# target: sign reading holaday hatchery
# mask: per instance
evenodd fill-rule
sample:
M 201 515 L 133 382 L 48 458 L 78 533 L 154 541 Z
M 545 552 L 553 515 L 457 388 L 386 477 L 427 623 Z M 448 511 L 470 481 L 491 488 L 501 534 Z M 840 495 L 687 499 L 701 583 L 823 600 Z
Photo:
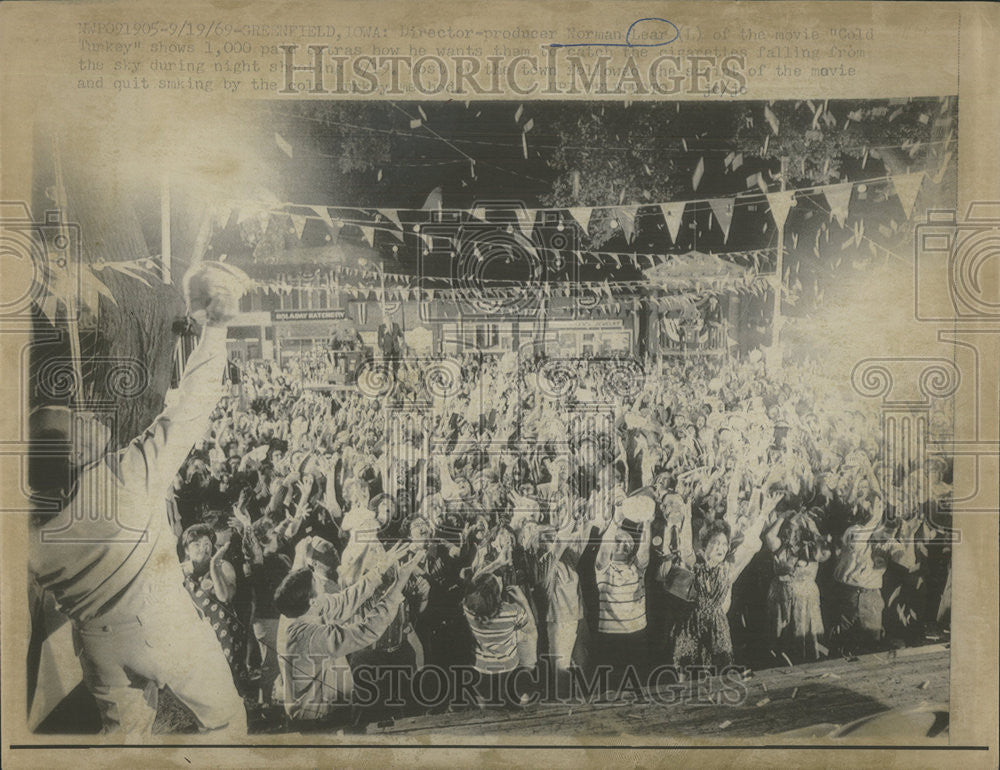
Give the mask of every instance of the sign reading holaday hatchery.
M 316 310 L 300 309 L 295 310 L 271 310 L 271 317 L 272 321 L 310 321 L 343 320 L 347 317 L 345 309 L 320 309 Z

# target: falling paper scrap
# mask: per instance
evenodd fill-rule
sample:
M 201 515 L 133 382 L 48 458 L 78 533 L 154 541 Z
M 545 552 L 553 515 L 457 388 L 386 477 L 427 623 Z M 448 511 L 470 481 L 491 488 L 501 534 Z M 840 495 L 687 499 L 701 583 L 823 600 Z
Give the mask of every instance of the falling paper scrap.
M 278 146 L 289 158 L 293 158 L 293 147 L 279 134 L 275 132 L 274 137 Z
M 698 159 L 699 160 L 695 168 L 692 179 L 692 189 L 697 190 L 699 184 L 704 174 L 704 170 L 705 166 L 703 157 Z

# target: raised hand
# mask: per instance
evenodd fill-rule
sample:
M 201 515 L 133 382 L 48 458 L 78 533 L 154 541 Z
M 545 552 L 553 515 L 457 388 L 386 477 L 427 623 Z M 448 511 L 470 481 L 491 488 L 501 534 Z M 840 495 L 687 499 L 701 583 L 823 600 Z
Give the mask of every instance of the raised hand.
M 197 319 L 206 321 L 210 325 L 225 325 L 239 313 L 239 301 L 251 283 L 245 273 L 234 266 L 218 262 L 202 262 L 192 267 L 183 278 L 183 285 L 189 313 Z

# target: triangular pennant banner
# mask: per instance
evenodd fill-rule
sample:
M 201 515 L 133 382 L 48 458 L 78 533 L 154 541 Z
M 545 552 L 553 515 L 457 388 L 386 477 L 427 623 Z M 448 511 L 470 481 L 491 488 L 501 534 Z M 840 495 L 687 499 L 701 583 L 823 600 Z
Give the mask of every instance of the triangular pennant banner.
M 917 196 L 923 179 L 923 171 L 914 173 L 893 177 L 893 181 L 896 193 L 903 208 L 904 213 L 908 219 L 911 216 L 915 202 Z
M 331 236 L 336 236 L 339 232 L 340 228 L 334 224 L 326 207 L 318 206 L 312 208 L 313 212 L 321 219 L 330 231 Z
M 535 212 L 522 209 L 517 209 L 516 214 L 520 228 L 525 235 L 529 238 L 531 237 L 535 223 Z
M 373 246 L 374 228 L 370 227 L 361 226 L 360 229 L 362 233 L 363 238 L 367 244 L 371 247 Z
M 682 218 L 684 211 L 684 203 L 678 203 L 676 204 L 661 204 L 661 210 L 669 233 L 673 242 L 676 244 Z
M 794 191 L 786 191 L 782 192 L 776 192 L 767 194 L 768 203 L 777 228 L 783 227 L 785 221 L 789 210 L 795 203 L 795 195 Z
M 394 224 L 397 228 L 402 229 L 401 221 L 397 209 L 378 209 L 379 213 Z
M 291 221 L 297 238 L 301 239 L 304 229 L 306 221 L 306 217 L 301 215 L 296 215 L 290 215 Z
M 826 187 L 823 191 L 829 205 L 831 215 L 842 227 L 846 221 L 852 190 L 852 186 L 850 182 Z
M 728 241 L 728 237 L 733 214 L 733 204 L 731 199 L 725 198 L 720 199 L 713 199 L 709 201 L 710 206 L 724 234 L 724 239 Z
M 593 211 L 593 208 L 587 207 L 577 207 L 568 209 L 568 211 L 571 216 L 579 225 L 585 233 L 589 231 L 589 225 Z
M 615 212 L 618 223 L 626 237 L 627 242 L 631 243 L 634 235 L 635 227 L 635 218 L 638 207 L 617 207 Z

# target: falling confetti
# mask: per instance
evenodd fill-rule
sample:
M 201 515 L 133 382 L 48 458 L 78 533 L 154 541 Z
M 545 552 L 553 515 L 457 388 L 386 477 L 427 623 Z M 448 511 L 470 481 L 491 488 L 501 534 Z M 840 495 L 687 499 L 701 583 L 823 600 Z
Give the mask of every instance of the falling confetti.
M 421 116 L 425 121 L 428 119 L 426 114 L 422 107 L 418 105 L 418 107 L 417 108 Z
M 779 131 L 779 120 L 769 106 L 765 106 L 764 110 L 765 118 L 775 135 L 778 135 Z
M 514 118 L 515 122 L 519 122 L 521 117 L 523 113 L 523 105 L 519 105 L 515 113 Z
M 293 148 L 280 134 L 276 133 L 274 135 L 276 143 L 281 150 L 291 159 L 293 156 Z
M 704 174 L 704 170 L 705 166 L 703 157 L 699 159 L 699 160 L 695 168 L 692 179 L 692 189 L 696 191 Z
M 422 125 L 422 119 L 412 119 L 410 122 L 410 130 L 418 128 Z

